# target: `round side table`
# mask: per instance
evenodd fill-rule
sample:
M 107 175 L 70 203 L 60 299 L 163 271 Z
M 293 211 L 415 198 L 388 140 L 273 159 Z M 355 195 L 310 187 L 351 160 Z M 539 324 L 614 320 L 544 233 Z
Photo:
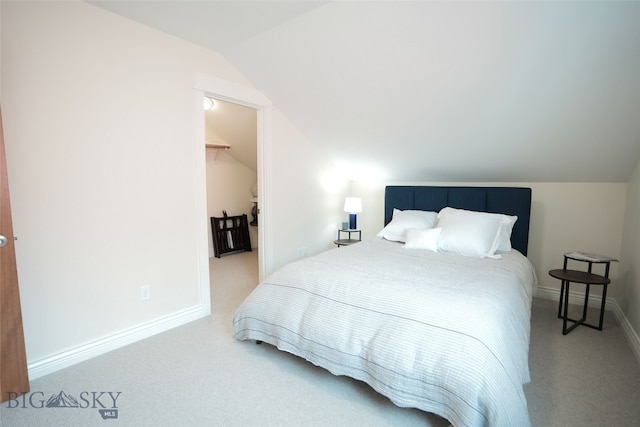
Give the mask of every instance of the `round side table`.
M 581 324 L 595 329 L 602 330 L 603 321 L 607 290 L 607 286 L 610 282 L 610 279 L 600 275 L 582 271 L 562 269 L 556 269 L 548 271 L 551 276 L 562 281 L 558 313 L 558 317 L 563 319 L 563 335 L 565 335 Z M 586 287 L 582 317 L 576 320 L 568 317 L 568 306 L 570 282 L 579 283 L 584 283 Z M 601 304 L 599 322 L 597 326 L 592 324 L 586 323 L 586 319 L 590 289 L 590 285 L 603 285 L 602 299 Z M 573 325 L 567 327 L 567 321 L 573 322 Z
M 564 261 L 563 268 L 550 270 L 549 275 L 562 281 L 558 311 L 558 318 L 563 318 L 563 335 L 565 335 L 580 325 L 582 325 L 602 331 L 604 314 L 606 301 L 607 287 L 610 282 L 609 276 L 610 262 L 618 260 L 607 256 L 577 252 L 564 253 Z M 571 282 L 586 284 L 582 317 L 576 320 L 568 317 L 568 310 L 569 290 Z M 602 285 L 603 287 L 598 325 L 586 323 L 587 312 L 590 289 L 590 285 Z M 568 260 L 588 263 L 588 271 L 575 270 L 567 268 Z M 599 275 L 592 272 L 593 264 L 603 264 L 605 268 L 604 275 Z M 574 325 L 567 327 L 567 322 L 572 322 Z

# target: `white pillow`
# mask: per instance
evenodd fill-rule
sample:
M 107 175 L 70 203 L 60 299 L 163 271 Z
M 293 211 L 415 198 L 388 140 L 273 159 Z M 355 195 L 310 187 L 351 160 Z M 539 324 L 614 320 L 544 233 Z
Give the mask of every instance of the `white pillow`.
M 438 218 L 436 212 L 413 210 L 403 210 L 393 209 L 392 220 L 388 223 L 386 227 L 377 234 L 377 237 L 381 237 L 387 240 L 404 242 L 405 240 L 404 234 L 407 229 L 424 229 L 433 228 Z
M 438 222 L 437 226 L 442 228 L 438 245 L 438 250 L 452 252 L 463 255 L 481 258 L 488 257 L 501 258 L 494 253 L 501 245 L 505 245 L 504 238 L 509 230 L 509 225 L 513 226 L 509 217 L 505 215 L 471 211 L 447 207 L 442 209 L 438 215 Z
M 408 229 L 405 233 L 406 239 L 405 248 L 418 249 L 426 249 L 437 253 L 439 237 L 442 228 L 432 228 L 430 229 Z
M 518 218 L 517 216 L 513 216 L 498 214 L 488 214 L 491 215 L 499 215 L 505 218 L 505 222 L 503 222 L 501 228 L 499 236 L 499 241 L 497 251 L 511 251 L 512 248 L 511 243 L 511 238 L 513 227 Z

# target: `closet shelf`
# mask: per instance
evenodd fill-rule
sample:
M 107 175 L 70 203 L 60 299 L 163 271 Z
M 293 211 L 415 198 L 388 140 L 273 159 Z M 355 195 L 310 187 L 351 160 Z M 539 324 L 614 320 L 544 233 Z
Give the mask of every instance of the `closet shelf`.
M 204 144 L 206 148 L 218 149 L 222 149 L 224 150 L 232 148 L 230 147 L 232 146 L 226 143 L 214 143 L 208 142 Z

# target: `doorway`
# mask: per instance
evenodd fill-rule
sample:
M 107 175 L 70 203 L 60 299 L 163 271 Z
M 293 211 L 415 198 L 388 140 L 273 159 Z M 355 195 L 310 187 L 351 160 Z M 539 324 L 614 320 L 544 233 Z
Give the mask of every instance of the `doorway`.
M 204 97 L 206 161 L 207 212 L 209 217 L 222 217 L 225 213 L 232 217 L 240 215 L 247 215 L 248 234 L 252 250 L 258 251 L 258 213 L 257 140 L 257 109 L 222 100 Z M 209 232 L 209 256 L 213 257 L 214 249 L 213 238 Z M 243 249 L 248 245 L 241 244 Z
M 196 120 L 196 153 L 198 153 L 196 171 L 198 200 L 196 200 L 198 207 L 200 222 L 198 226 L 201 234 L 209 230 L 208 224 L 206 189 L 206 154 L 203 146 L 205 139 L 205 121 L 202 112 L 205 97 L 255 109 L 256 115 L 256 146 L 257 196 L 259 208 L 257 234 L 258 258 L 258 277 L 260 282 L 272 267 L 272 232 L 270 211 L 272 190 L 270 180 L 272 143 L 271 136 L 272 119 L 271 102 L 261 93 L 254 89 L 198 72 L 195 77 L 195 103 L 198 113 Z M 208 246 L 209 237 L 201 236 L 199 255 L 201 262 L 201 266 L 208 266 L 209 251 Z M 209 294 L 209 282 L 203 280 L 201 284 L 203 297 Z M 203 277 L 209 277 L 208 271 L 204 272 Z

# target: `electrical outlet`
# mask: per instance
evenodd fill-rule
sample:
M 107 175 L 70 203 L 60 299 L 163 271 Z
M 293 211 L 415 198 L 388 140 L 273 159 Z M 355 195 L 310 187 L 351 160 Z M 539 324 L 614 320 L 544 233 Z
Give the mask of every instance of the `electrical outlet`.
M 145 285 L 140 288 L 140 296 L 142 301 L 145 301 L 150 299 L 151 298 L 151 294 L 150 285 Z
M 306 247 L 301 247 L 297 248 L 297 257 L 300 258 L 306 257 Z

